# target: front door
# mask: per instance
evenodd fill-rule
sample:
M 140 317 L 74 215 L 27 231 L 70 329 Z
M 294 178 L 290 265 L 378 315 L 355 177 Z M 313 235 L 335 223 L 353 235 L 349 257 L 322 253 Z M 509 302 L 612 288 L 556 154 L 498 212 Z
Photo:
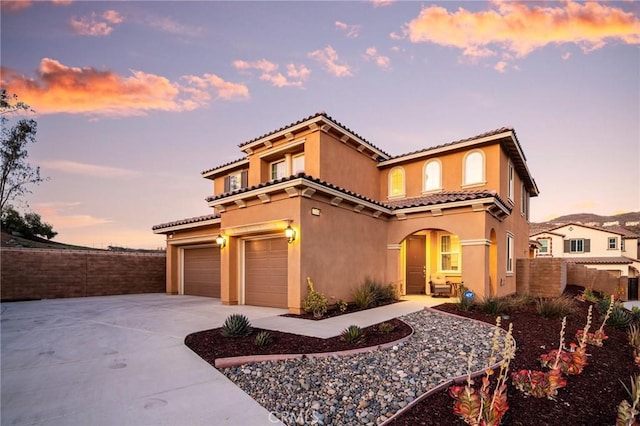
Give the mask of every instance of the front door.
M 406 241 L 406 269 L 407 281 L 406 290 L 407 294 L 425 294 L 426 284 L 426 265 L 425 261 L 426 257 L 426 237 L 423 235 L 410 235 Z

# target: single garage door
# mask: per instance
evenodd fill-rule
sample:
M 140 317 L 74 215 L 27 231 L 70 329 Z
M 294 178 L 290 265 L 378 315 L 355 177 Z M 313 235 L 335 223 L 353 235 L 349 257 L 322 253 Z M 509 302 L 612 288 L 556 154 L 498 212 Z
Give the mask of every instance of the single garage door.
M 245 304 L 249 305 L 287 308 L 288 272 L 288 243 L 286 238 L 269 238 L 271 239 L 251 240 L 245 242 Z
M 220 298 L 220 249 L 217 247 L 208 247 L 206 248 L 184 248 L 184 262 L 183 266 L 184 270 L 183 280 L 184 286 L 184 295 L 191 295 Z

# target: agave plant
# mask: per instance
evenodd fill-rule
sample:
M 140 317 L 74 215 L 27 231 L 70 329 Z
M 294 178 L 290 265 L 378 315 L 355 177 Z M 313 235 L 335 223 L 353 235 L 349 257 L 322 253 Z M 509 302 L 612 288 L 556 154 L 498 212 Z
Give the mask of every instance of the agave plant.
M 266 346 L 272 343 L 273 339 L 271 333 L 268 331 L 264 330 L 259 332 L 256 336 L 254 340 L 254 345 L 262 347 L 262 346 Z
M 355 325 L 351 325 L 341 333 L 341 335 L 342 339 L 350 343 L 354 343 L 364 336 L 361 328 Z
M 244 315 L 240 314 L 231 314 L 225 321 L 222 327 L 222 334 L 227 337 L 234 337 L 232 338 L 242 337 L 246 336 L 250 334 L 252 330 L 251 325 L 248 318 Z

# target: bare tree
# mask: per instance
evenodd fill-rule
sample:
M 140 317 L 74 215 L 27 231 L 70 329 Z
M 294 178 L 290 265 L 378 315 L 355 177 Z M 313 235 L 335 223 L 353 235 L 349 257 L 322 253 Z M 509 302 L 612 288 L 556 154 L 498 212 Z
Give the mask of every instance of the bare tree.
M 40 168 L 31 166 L 27 161 L 28 156 L 27 145 L 36 141 L 37 122 L 33 119 L 21 118 L 14 125 L 10 125 L 7 115 L 23 111 L 31 111 L 29 106 L 17 100 L 17 95 L 9 96 L 4 88 L 0 94 L 0 118 L 2 127 L 1 134 L 0 157 L 1 162 L 0 187 L 0 211 L 4 211 L 9 202 L 31 192 L 27 186 L 34 184 L 36 185 L 43 181 L 40 175 Z

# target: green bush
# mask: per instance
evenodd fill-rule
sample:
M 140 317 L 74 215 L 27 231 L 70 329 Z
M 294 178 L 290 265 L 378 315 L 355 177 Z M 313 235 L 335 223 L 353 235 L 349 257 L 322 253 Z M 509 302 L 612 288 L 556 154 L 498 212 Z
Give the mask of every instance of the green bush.
M 396 289 L 392 284 L 386 285 L 381 284 L 374 280 L 368 277 L 366 277 L 364 281 L 354 292 L 354 300 L 357 307 L 363 309 L 378 306 L 393 301 L 398 300 L 398 297 Z
M 631 324 L 633 320 L 631 313 L 625 309 L 621 304 L 615 304 L 611 312 L 609 317 L 606 322 L 607 325 L 620 329 L 624 329 L 628 328 Z
M 481 311 L 489 315 L 499 315 L 505 313 L 511 309 L 512 305 L 510 298 L 506 297 L 485 297 L 479 301 L 476 305 Z
M 250 323 L 248 319 L 245 315 L 239 314 L 231 314 L 225 321 L 222 327 L 222 334 L 227 337 L 234 337 L 232 338 L 242 337 L 246 336 L 250 334 L 252 330 Z
M 336 302 L 336 306 L 339 311 L 339 312 L 344 313 L 348 308 L 348 303 L 341 299 L 340 299 Z
M 583 292 L 583 296 L 585 300 L 590 302 L 597 303 L 600 299 L 600 298 L 596 292 L 594 292 L 592 288 L 586 288 Z
M 536 302 L 536 309 L 539 314 L 546 318 L 561 318 L 573 314 L 577 308 L 574 300 L 567 296 L 561 296 L 556 298 L 539 298 Z
M 389 333 L 393 331 L 394 331 L 395 327 L 393 324 L 386 322 L 382 322 L 384 323 L 380 323 L 377 330 L 383 333 Z
M 354 343 L 361 339 L 363 337 L 363 333 L 361 328 L 355 325 L 351 325 L 341 333 L 341 336 L 343 340 L 350 343 Z
M 256 336 L 254 340 L 254 345 L 262 347 L 262 346 L 266 346 L 272 343 L 273 340 L 270 332 L 265 330 L 259 332 Z
M 308 293 L 306 298 L 302 302 L 302 307 L 304 311 L 308 313 L 313 313 L 314 318 L 320 318 L 327 312 L 328 302 L 327 298 L 320 293 L 315 291 L 310 277 L 307 277 L 307 283 Z

